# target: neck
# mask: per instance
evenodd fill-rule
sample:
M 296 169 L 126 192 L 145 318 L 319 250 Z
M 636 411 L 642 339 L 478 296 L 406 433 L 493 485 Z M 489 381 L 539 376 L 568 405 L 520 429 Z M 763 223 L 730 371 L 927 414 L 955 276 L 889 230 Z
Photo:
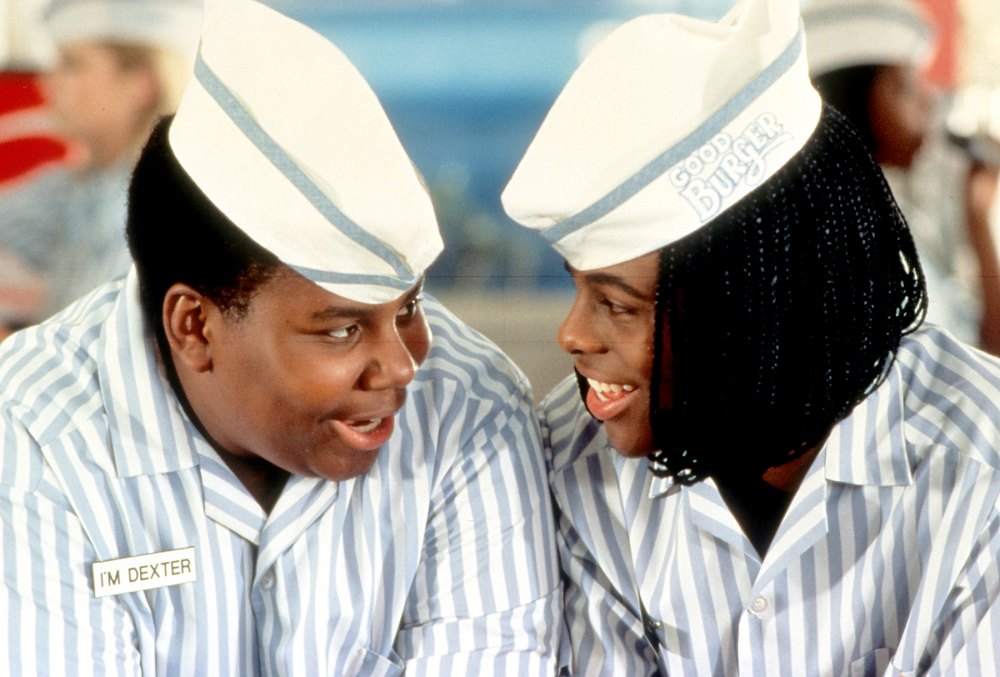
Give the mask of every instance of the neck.
M 809 468 L 819 451 L 822 445 L 820 444 L 796 459 L 781 465 L 772 467 L 765 471 L 761 479 L 768 484 L 782 491 L 793 493 L 797 490 Z
M 739 477 L 722 475 L 714 478 L 721 495 L 737 521 L 760 556 L 764 557 L 794 495 L 823 443 L 790 462 L 770 468 L 757 480 L 749 480 Z

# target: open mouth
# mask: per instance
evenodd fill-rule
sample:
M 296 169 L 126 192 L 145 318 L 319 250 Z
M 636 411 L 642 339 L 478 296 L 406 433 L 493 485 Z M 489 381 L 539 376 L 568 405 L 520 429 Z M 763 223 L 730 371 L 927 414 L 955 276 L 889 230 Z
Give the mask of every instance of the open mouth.
M 635 386 L 628 384 L 610 384 L 601 382 L 588 378 L 587 381 L 591 388 L 595 393 L 599 400 L 603 402 L 619 399 L 635 390 Z
M 351 421 L 345 423 L 358 432 L 364 434 L 369 433 L 377 429 L 384 419 L 382 417 L 377 419 L 373 419 L 366 421 Z
M 332 423 L 342 440 L 351 447 L 361 451 L 370 451 L 378 448 L 387 443 L 394 430 L 394 415 L 378 418 L 351 420 L 333 420 Z
M 586 398 L 586 405 L 591 414 L 599 420 L 604 421 L 613 418 L 626 409 L 637 392 L 637 387 L 630 384 L 607 383 L 588 378 L 587 382 L 589 387 Z

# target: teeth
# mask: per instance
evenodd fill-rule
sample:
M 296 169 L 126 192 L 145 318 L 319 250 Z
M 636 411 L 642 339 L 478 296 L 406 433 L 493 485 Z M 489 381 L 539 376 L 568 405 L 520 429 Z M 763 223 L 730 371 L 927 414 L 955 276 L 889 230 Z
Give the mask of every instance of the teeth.
M 365 423 L 352 423 L 351 427 L 362 433 L 368 433 L 374 431 L 379 426 L 383 419 L 373 419 Z
M 605 397 L 608 394 L 619 394 L 623 392 L 627 393 L 632 392 L 636 389 L 635 386 L 627 384 L 611 384 L 600 382 L 587 378 L 588 383 L 595 392 L 601 401 L 606 401 L 610 398 Z

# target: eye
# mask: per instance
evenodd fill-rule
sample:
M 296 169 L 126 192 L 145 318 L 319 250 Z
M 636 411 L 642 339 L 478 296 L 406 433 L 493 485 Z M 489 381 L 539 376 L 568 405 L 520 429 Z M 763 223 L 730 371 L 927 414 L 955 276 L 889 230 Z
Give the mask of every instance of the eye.
M 357 324 L 352 324 L 344 327 L 332 330 L 326 333 L 328 336 L 338 341 L 347 341 L 354 337 L 360 329 Z
M 632 312 L 632 308 L 622 304 L 610 298 L 606 297 L 602 299 L 601 304 L 613 315 L 618 315 Z
M 409 320 L 416 316 L 419 310 L 422 299 L 420 295 L 409 300 L 397 313 L 397 319 L 404 320 Z

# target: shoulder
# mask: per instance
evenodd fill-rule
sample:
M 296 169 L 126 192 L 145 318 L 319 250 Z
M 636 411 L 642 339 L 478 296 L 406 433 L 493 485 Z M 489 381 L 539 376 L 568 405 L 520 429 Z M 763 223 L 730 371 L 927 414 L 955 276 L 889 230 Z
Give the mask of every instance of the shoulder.
M 430 356 L 421 366 L 410 388 L 400 425 L 415 441 L 408 455 L 412 462 L 418 462 L 414 450 L 422 448 L 433 457 L 432 464 L 438 477 L 455 477 L 472 473 L 460 481 L 467 484 L 472 475 L 490 473 L 505 486 L 519 486 L 521 500 L 536 490 L 521 485 L 532 477 L 544 478 L 540 436 L 530 385 L 521 370 L 493 343 L 457 318 L 437 301 L 429 298 L 423 306 L 433 335 Z M 544 491 L 544 480 L 538 479 L 537 492 Z
M 102 286 L 51 319 L 14 334 L 0 345 L 0 408 L 4 409 L 4 421 L 17 421 L 40 443 L 58 436 L 85 416 L 89 417 L 101 409 L 97 372 L 103 330 L 120 291 L 121 282 Z
M 540 406 L 540 415 L 544 445 L 551 472 L 555 473 L 560 472 L 585 456 L 596 454 L 608 449 L 609 444 L 602 425 L 587 410 L 582 401 L 575 375 L 570 375 L 557 385 L 543 400 Z
M 512 400 L 531 400 L 532 394 L 529 382 L 519 367 L 491 341 L 459 319 L 434 298 L 428 298 L 424 303 L 425 313 L 432 332 L 432 350 L 418 373 L 419 380 L 448 384 L 470 397 L 500 402 Z
M 904 338 L 897 354 L 896 365 L 900 370 L 904 386 L 903 398 L 911 441 L 953 447 L 981 462 L 1000 470 L 1000 360 L 961 342 L 948 333 L 934 327 L 929 327 Z

